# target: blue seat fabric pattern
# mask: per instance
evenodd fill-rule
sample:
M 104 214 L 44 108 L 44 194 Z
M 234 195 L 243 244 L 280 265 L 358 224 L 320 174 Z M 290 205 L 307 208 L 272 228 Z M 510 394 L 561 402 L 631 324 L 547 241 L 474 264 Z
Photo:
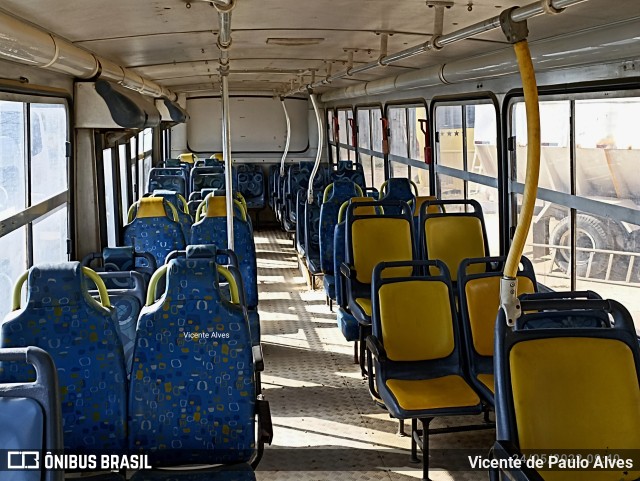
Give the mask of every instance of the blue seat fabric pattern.
M 166 293 L 155 303 L 142 311 L 138 325 L 129 399 L 129 449 L 150 453 L 153 466 L 174 466 L 180 464 L 209 464 L 247 462 L 255 451 L 255 404 L 256 396 L 253 359 L 249 329 L 242 309 L 222 299 L 219 289 L 215 260 L 176 258 L 168 264 Z M 189 338 L 189 333 L 206 333 L 209 337 Z
M 45 264 L 30 269 L 27 282 L 27 301 L 24 307 L 7 315 L 0 328 L 0 348 L 36 346 L 47 351 L 52 357 L 57 368 L 61 393 L 64 444 L 65 449 L 84 450 L 90 449 L 119 450 L 126 448 L 126 383 L 125 364 L 122 345 L 115 326 L 112 311 L 104 308 L 90 297 L 80 262 Z M 22 382 L 36 379 L 32 367 L 11 363 L 0 367 L 0 382 Z

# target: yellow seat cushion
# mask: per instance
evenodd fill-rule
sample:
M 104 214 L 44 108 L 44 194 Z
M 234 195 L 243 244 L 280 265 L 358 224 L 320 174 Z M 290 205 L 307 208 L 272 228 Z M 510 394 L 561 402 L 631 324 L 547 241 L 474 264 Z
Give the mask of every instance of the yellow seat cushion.
M 372 313 L 372 302 L 370 299 L 364 298 L 356 298 L 355 300 L 356 304 L 360 307 L 367 316 L 371 317 Z
M 494 393 L 495 393 L 495 387 L 494 375 L 492 374 L 478 374 L 477 379 L 484 385 Z
M 607 451 L 640 449 L 640 388 L 631 349 L 621 341 L 610 339 L 564 337 L 532 340 L 514 345 L 509 356 L 514 407 L 520 448 L 524 450 L 594 450 Z M 634 465 L 634 471 L 625 475 L 620 471 L 582 473 L 578 472 L 545 472 L 545 480 L 636 480 L 640 474 Z
M 472 407 L 477 405 L 481 402 L 478 396 L 462 377 L 455 375 L 451 375 L 438 378 L 422 380 L 406 380 L 390 379 L 386 381 L 386 385 L 393 395 L 402 409 L 409 411 L 417 411 L 447 408 L 466 407 Z

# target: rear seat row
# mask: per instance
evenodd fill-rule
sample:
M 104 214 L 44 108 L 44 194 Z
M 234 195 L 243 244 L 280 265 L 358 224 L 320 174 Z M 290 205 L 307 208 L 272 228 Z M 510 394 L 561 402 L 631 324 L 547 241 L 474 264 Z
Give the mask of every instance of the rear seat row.
M 180 159 L 167 159 L 162 167 L 152 168 L 149 173 L 148 192 L 159 190 L 168 190 L 173 191 L 190 200 L 197 200 L 191 197 L 204 189 L 225 190 L 225 167 L 218 154 L 209 159 L 198 160 L 193 154 L 183 154 Z M 262 170 L 259 164 L 239 164 L 233 166 L 232 179 L 234 192 L 239 192 L 246 200 L 248 209 L 263 209 L 266 204 L 266 192 Z

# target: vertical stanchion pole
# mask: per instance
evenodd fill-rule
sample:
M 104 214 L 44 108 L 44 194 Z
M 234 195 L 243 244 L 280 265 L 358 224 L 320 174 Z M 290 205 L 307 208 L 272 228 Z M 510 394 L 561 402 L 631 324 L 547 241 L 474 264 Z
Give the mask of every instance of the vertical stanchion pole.
M 284 177 L 285 171 L 285 161 L 289 151 L 290 146 L 291 132 L 290 117 L 289 117 L 284 98 L 281 98 L 281 101 L 285 116 L 286 120 L 286 142 L 285 147 L 281 161 L 280 170 L 280 175 Z
M 222 100 L 222 127 L 223 155 L 225 167 L 225 181 L 226 199 L 227 221 L 228 248 L 234 250 L 234 226 L 233 222 L 234 214 L 233 189 L 232 178 L 233 174 L 232 167 L 231 141 L 230 128 L 229 96 L 228 75 L 228 71 L 221 72 Z
M 310 177 L 308 186 L 307 199 L 309 204 L 313 204 L 314 200 L 313 191 L 313 184 L 320 165 L 324 140 L 324 134 L 322 118 L 318 106 L 315 94 L 311 93 L 310 97 L 314 110 L 316 116 L 318 132 L 318 145 L 316 158 L 313 170 Z

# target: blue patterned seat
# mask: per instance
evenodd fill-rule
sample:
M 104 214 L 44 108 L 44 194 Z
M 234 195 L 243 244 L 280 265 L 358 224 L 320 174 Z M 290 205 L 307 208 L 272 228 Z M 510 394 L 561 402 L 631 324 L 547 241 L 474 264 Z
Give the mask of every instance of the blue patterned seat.
M 184 198 L 179 196 L 177 192 L 168 190 L 154 190 L 151 197 L 162 197 L 175 207 L 178 215 L 178 220 L 181 226 L 185 240 L 190 239 L 190 231 L 193 220 L 191 216 L 188 212 L 188 206 Z M 173 211 L 166 205 L 165 209 L 167 216 L 171 216 Z
M 245 290 L 247 306 L 250 311 L 251 331 L 255 341 L 259 343 L 260 335 L 260 326 L 256 308 L 258 304 L 257 269 L 257 262 L 254 242 L 249 224 L 242 217 L 234 216 L 234 250 L 237 256 Z M 226 210 L 226 197 L 207 197 L 206 216 L 199 222 L 193 225 L 190 244 L 213 244 L 222 249 L 228 248 Z
M 158 265 L 164 264 L 166 255 L 171 251 L 184 249 L 185 241 L 180 224 L 166 216 L 165 205 L 166 201 L 160 197 L 141 198 L 135 219 L 124 227 L 123 244 L 131 246 L 138 252 L 148 252 L 154 256 Z
M 265 199 L 264 176 L 261 168 L 259 164 L 239 164 L 237 168 L 238 174 L 238 191 L 245 197 L 248 208 L 255 209 L 259 209 L 265 207 Z
M 98 274 L 105 283 L 114 311 L 115 325 L 123 347 L 127 376 L 130 372 L 138 317 L 146 301 L 147 283 L 141 273 L 134 271 L 117 271 L 113 272 L 102 272 Z M 90 291 L 91 295 L 97 299 L 99 294 L 97 291 Z M 114 284 L 125 287 L 109 288 Z
M 287 173 L 287 180 L 285 190 L 285 214 L 283 217 L 285 231 L 294 231 L 297 220 L 297 206 L 298 192 L 302 190 L 306 191 L 314 164 L 313 162 L 300 162 L 299 165 L 295 165 L 290 168 Z M 313 188 L 316 190 L 323 190 L 327 184 L 328 170 L 326 167 L 320 167 L 314 180 L 314 184 Z
M 346 225 L 343 220 L 334 227 L 334 264 L 333 269 L 335 273 L 334 279 L 335 299 L 338 306 L 337 315 L 337 323 L 340 330 L 347 341 L 357 341 L 359 338 L 359 326 L 358 322 L 352 314 L 348 311 L 346 297 L 344 294 L 343 282 L 340 272 L 340 265 L 346 260 L 345 247 L 345 232 Z M 325 290 L 327 290 L 327 277 L 325 274 Z
M 335 182 L 335 181 L 343 179 L 352 181 L 363 189 L 367 188 L 362 164 L 358 163 L 354 163 L 351 161 L 339 161 L 337 165 L 337 169 L 331 173 L 331 180 Z
M 411 206 L 415 206 L 416 200 L 416 194 L 414 190 L 414 185 L 409 179 L 403 178 L 391 178 L 383 184 L 381 191 L 380 201 L 395 201 L 400 200 L 406 202 Z M 399 207 L 388 206 L 385 211 L 387 214 L 394 215 L 400 214 L 402 209 Z
M 153 466 L 169 466 L 195 464 L 228 464 L 249 461 L 256 451 L 255 422 L 258 406 L 251 336 L 242 308 L 223 299 L 219 290 L 216 263 L 214 259 L 197 259 L 177 258 L 170 261 L 165 269 L 167 286 L 164 295 L 157 301 L 143 310 L 138 324 L 129 398 L 129 446 L 132 451 L 150 453 Z
M 305 199 L 304 208 L 304 249 L 308 270 L 313 276 L 321 273 L 321 266 L 319 241 L 320 233 L 320 215 L 323 192 L 316 192 L 314 203 L 310 204 Z
M 179 193 L 183 196 L 188 196 L 189 192 L 189 172 L 182 167 L 168 168 L 164 167 L 162 168 L 152 168 L 149 172 L 149 179 L 147 187 L 147 192 L 152 192 L 155 190 L 162 189 L 171 190 Z
M 334 241 L 335 227 L 338 222 L 338 216 L 341 205 L 353 197 L 362 196 L 362 191 L 358 191 L 357 184 L 347 179 L 339 179 L 325 189 L 324 200 L 320 212 L 319 248 L 320 260 L 320 267 L 324 275 L 324 283 L 326 296 L 332 299 L 336 300 L 335 283 L 334 256 Z
M 58 372 L 62 408 L 64 449 L 118 451 L 126 448 L 126 385 L 125 364 L 122 345 L 118 336 L 111 310 L 103 307 L 89 295 L 83 269 L 79 261 L 59 264 L 47 264 L 31 268 L 28 274 L 26 302 L 25 306 L 8 314 L 0 327 L 0 347 L 14 347 L 37 346 L 47 351 L 53 358 Z M 35 378 L 35 373 L 30 369 L 10 364 L 6 369 L 0 368 L 0 382 L 15 382 Z

